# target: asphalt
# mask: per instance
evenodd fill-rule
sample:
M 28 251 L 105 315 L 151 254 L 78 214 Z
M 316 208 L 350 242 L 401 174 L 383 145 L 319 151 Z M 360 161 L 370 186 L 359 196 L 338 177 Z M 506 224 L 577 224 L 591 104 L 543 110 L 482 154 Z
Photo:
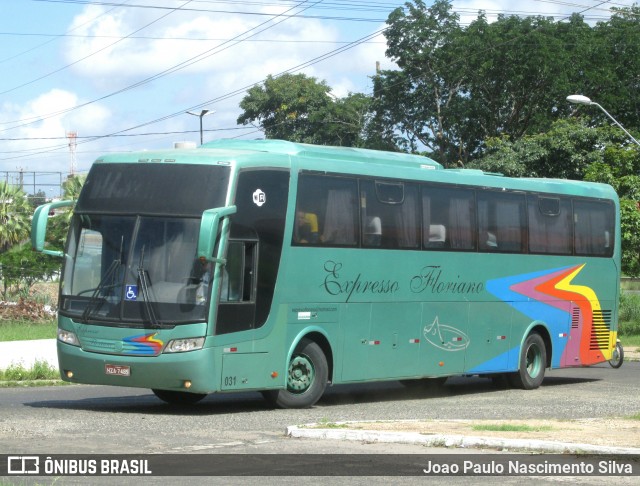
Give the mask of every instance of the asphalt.
M 289 437 L 323 440 L 347 440 L 363 442 L 375 442 L 422 445 L 426 447 L 437 447 L 479 449 L 487 448 L 500 450 L 554 453 L 626 454 L 640 455 L 640 448 L 615 447 L 544 440 L 486 437 L 466 435 L 443 435 L 439 434 L 427 435 L 415 432 L 397 431 L 380 431 L 356 429 L 349 429 L 347 422 L 343 427 L 323 429 L 319 424 L 311 424 L 291 426 L 285 431 Z M 56 339 L 0 342 L 0 371 L 12 366 L 21 365 L 26 368 L 31 368 L 36 361 L 45 362 L 57 368 Z M 636 360 L 640 358 L 640 348 L 625 348 L 625 359 Z

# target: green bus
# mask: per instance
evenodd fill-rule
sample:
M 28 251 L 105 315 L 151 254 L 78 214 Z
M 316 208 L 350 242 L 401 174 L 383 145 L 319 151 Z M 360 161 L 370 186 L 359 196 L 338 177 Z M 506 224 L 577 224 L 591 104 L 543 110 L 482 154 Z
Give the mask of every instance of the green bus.
M 78 200 L 46 204 L 35 210 L 31 239 L 35 249 L 63 257 L 57 344 L 61 377 L 68 382 L 149 388 L 168 403 L 193 403 L 214 392 L 258 391 L 278 407 L 310 407 L 320 399 L 327 385 L 387 380 L 421 383 L 457 375 L 505 376 L 513 386 L 531 390 L 541 385 L 546 369 L 585 366 L 609 360 L 616 342 L 620 264 L 620 221 L 617 194 L 608 185 L 562 180 L 504 177 L 469 169 L 446 169 L 426 157 L 370 150 L 308 145 L 275 140 L 220 140 L 196 148 L 106 155 L 92 165 Z M 58 207 L 75 206 L 64 253 L 44 248 L 48 214 Z

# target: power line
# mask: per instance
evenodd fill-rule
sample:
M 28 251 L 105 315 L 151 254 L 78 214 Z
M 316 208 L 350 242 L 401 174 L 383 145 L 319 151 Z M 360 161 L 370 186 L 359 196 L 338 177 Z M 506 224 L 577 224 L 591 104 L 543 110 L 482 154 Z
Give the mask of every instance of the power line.
M 29 125 L 36 122 L 71 112 L 97 102 L 136 88 L 172 73 L 183 69 L 225 50 L 276 26 L 290 18 L 285 14 L 309 2 L 306 0 L 299 2 L 296 6 L 275 17 L 284 17 L 273 24 L 273 19 L 268 20 L 244 32 L 225 42 L 203 52 L 167 69 L 114 92 L 78 105 L 42 116 L 4 122 L 2 124 L 18 123 L 18 125 L 11 126 L 0 130 L 2 132 Z M 309 9 L 314 5 L 319 3 L 323 0 L 318 0 L 313 5 L 302 8 L 302 11 Z M 266 27 L 251 34 L 250 33 L 266 25 Z M 195 109 L 201 106 L 190 108 Z
M 183 115 L 185 111 L 196 110 L 208 105 L 228 99 L 244 92 L 248 89 L 258 84 L 262 83 L 265 79 L 249 84 L 228 93 L 206 101 L 197 105 L 182 109 L 178 111 L 144 123 L 108 134 L 88 137 L 78 142 L 78 144 L 82 144 L 92 142 L 100 139 L 120 136 L 124 133 L 167 120 L 174 117 Z M 383 33 L 387 29 L 384 28 L 350 43 L 350 44 L 331 51 L 298 65 L 294 66 L 275 75 L 276 77 L 287 73 L 299 71 L 305 68 L 335 56 L 341 53 L 376 37 Z M 23 155 L 12 157 L 6 157 L 0 160 L 7 160 L 21 158 L 48 153 L 54 150 L 60 150 L 62 146 L 57 145 L 49 147 L 41 147 L 37 152 L 33 152 L 27 155 Z
M 127 35 L 110 44 L 99 49 L 86 56 L 76 60 L 73 62 L 30 81 L 4 91 L 0 92 L 0 95 L 6 94 L 28 85 L 32 84 L 38 81 L 64 70 L 89 58 L 97 54 L 98 53 L 110 48 L 119 43 L 127 39 L 129 36 Z M 165 18 L 175 12 L 181 10 L 182 6 L 186 5 L 192 2 L 194 0 L 186 0 L 181 7 L 174 8 L 172 10 L 140 28 L 135 30 L 131 35 L 141 31 Z

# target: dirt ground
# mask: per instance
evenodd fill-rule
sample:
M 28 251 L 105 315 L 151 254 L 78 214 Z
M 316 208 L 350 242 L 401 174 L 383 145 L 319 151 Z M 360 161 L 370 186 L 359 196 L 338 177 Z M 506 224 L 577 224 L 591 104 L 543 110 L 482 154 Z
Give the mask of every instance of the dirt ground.
M 552 440 L 552 441 L 620 447 L 631 447 L 640 448 L 640 420 L 618 418 L 606 419 L 544 420 L 529 419 L 520 421 L 516 420 L 448 420 L 426 421 L 376 422 L 364 422 L 345 424 L 348 429 L 357 429 L 396 432 L 409 432 L 430 435 L 438 434 L 521 439 Z M 476 430 L 475 426 L 504 426 L 526 426 L 527 431 L 498 431 Z

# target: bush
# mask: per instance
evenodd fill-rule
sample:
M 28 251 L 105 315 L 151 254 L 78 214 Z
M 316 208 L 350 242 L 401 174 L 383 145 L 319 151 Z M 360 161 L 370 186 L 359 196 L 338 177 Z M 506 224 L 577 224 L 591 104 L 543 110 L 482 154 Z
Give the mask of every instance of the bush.
M 14 247 L 8 251 L 0 254 L 0 278 L 3 284 L 1 289 L 4 300 L 8 298 L 10 294 L 21 296 L 29 296 L 29 290 L 34 283 L 40 281 L 49 281 L 55 278 L 59 275 L 62 261 L 60 259 L 32 251 L 29 245 L 28 244 Z
M 622 292 L 620 300 L 619 319 L 619 326 L 618 333 L 623 336 L 634 335 L 640 335 L 640 295 L 636 294 Z

